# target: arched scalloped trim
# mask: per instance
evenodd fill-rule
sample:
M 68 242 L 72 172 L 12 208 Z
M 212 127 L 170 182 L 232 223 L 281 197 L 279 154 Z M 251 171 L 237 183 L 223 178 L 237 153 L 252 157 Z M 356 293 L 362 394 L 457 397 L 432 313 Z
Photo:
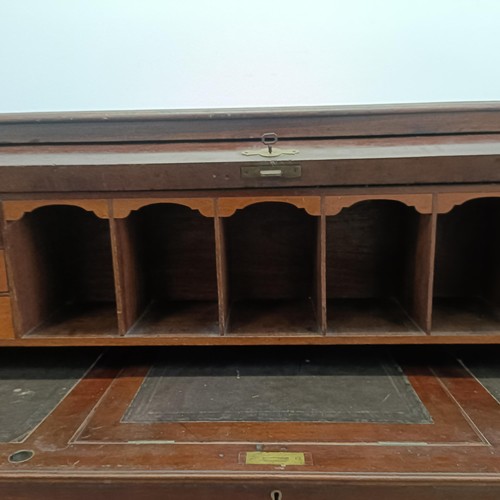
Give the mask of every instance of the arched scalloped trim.
M 172 204 L 185 206 L 193 210 L 197 210 L 202 216 L 209 217 L 214 217 L 215 213 L 215 199 L 211 198 L 140 198 L 136 199 L 127 199 L 113 200 L 113 218 L 122 219 L 128 217 L 132 211 L 136 211 L 147 206 L 162 204 Z
M 366 201 L 394 201 L 399 202 L 407 206 L 414 207 L 417 212 L 423 214 L 431 214 L 433 209 L 433 194 L 418 194 L 414 195 L 398 194 L 388 195 L 353 195 L 325 196 L 325 215 L 330 216 L 338 215 L 343 209 L 348 208 L 358 203 Z
M 500 198 L 500 192 L 496 192 L 488 193 L 480 192 L 482 193 L 450 193 L 442 194 L 438 195 L 437 202 L 437 214 L 444 214 L 448 213 L 455 207 L 476 199 L 493 198 Z
M 94 213 L 98 217 L 104 219 L 109 219 L 109 205 L 107 200 L 101 200 L 34 200 L 4 201 L 3 204 L 4 219 L 7 221 L 16 221 L 20 219 L 26 214 L 42 207 L 55 206 L 71 206 L 80 208 L 86 211 Z
M 271 196 L 269 197 L 249 197 L 227 198 L 219 198 L 217 201 L 217 213 L 219 217 L 231 217 L 236 211 L 258 203 L 285 203 L 290 204 L 300 209 L 304 209 L 309 215 L 316 216 L 321 216 L 321 198 L 318 196 L 306 196 L 302 197 L 296 196 L 281 197 Z

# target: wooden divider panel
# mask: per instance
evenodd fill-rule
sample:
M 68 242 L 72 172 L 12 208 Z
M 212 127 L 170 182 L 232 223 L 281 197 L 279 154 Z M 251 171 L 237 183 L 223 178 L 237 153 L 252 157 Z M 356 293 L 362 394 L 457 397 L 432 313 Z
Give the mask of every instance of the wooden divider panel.
M 15 337 L 12 319 L 11 302 L 10 297 L 6 296 L 0 296 L 0 339 L 12 339 Z
M 137 227 L 133 224 L 129 224 L 126 219 L 117 219 L 111 218 L 110 224 L 115 281 L 115 287 L 117 303 L 118 326 L 120 335 L 125 335 L 134 324 L 144 309 L 145 305 L 145 300 L 143 292 L 144 283 L 136 267 L 139 260 L 137 244 Z
M 227 332 L 229 320 L 230 308 L 230 303 L 229 294 L 230 296 L 229 282 L 228 259 L 226 241 L 225 225 L 223 220 L 217 216 L 214 221 L 215 225 L 216 256 L 217 260 L 217 276 L 218 290 L 219 312 L 219 331 L 221 335 L 225 335 Z
M 323 213 L 318 221 L 317 228 L 315 267 L 315 295 L 314 299 L 316 306 L 316 315 L 318 324 L 319 332 L 326 335 L 327 327 L 327 308 L 326 285 L 326 219 Z
M 8 292 L 8 285 L 6 272 L 4 251 L 0 249 L 0 293 L 7 292 Z
M 403 300 L 410 316 L 423 331 L 427 334 L 431 333 L 433 288 L 434 276 L 435 244 L 436 240 L 436 214 L 419 216 L 416 227 L 410 246 L 410 259 L 408 269 L 408 285 L 403 292 Z
M 3 237 L 4 225 L 3 206 L 3 205 L 0 201 L 0 249 L 3 249 L 4 247 L 4 235 Z

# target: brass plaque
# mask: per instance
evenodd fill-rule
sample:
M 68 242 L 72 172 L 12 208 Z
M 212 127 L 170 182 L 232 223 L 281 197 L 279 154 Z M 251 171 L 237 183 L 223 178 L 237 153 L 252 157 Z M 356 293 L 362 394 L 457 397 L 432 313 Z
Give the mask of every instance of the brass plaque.
M 245 463 L 248 465 L 271 465 L 286 466 L 290 465 L 301 466 L 306 465 L 305 453 L 299 452 L 260 452 L 257 451 L 253 452 L 247 452 Z

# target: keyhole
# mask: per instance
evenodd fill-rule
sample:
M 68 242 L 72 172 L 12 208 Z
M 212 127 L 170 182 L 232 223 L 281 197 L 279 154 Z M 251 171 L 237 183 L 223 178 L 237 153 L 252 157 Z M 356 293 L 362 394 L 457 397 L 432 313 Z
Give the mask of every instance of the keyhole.
M 275 490 L 271 492 L 271 496 L 270 494 L 272 500 L 282 500 L 283 498 L 282 492 L 279 490 Z

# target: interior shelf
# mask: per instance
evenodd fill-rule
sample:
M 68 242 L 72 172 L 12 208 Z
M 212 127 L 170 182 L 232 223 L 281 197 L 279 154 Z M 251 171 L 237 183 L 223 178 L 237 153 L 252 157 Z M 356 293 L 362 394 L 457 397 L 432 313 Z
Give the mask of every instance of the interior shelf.
M 231 333 L 238 334 L 256 334 L 263 333 L 267 335 L 287 333 L 291 335 L 296 334 L 316 334 L 318 329 L 314 315 L 314 306 L 311 299 L 279 299 L 267 300 L 243 300 L 235 302 L 232 307 L 231 318 Z
M 116 221 L 118 251 L 125 263 L 122 270 L 122 296 L 124 312 L 123 333 L 132 336 L 147 336 L 181 334 L 218 334 L 218 298 L 215 251 L 214 221 L 187 207 L 173 204 L 155 204 L 141 208 L 126 218 Z
M 12 264 L 13 285 L 18 313 L 18 327 L 20 335 L 47 336 L 112 336 L 117 334 L 117 324 L 114 279 L 109 222 L 77 207 L 65 206 L 46 206 L 26 214 L 19 220 L 12 223 L 9 227 L 10 252 Z
M 130 336 L 145 336 L 166 335 L 173 334 L 177 335 L 197 333 L 219 335 L 218 322 L 218 308 L 216 300 L 164 300 L 156 301 L 152 300 L 149 304 L 141 317 L 138 321 L 130 330 L 127 335 Z
M 163 201 L 116 213 L 110 220 L 98 217 L 94 212 L 66 204 L 42 206 L 7 220 L 5 227 L 5 251 L 8 267 L 8 294 L 17 337 L 24 339 L 65 339 L 76 342 L 101 337 L 139 343 L 211 343 L 201 337 L 233 336 L 232 342 L 259 343 L 258 337 L 303 337 L 303 342 L 345 343 L 365 341 L 395 343 L 405 337 L 441 337 L 441 342 L 493 341 L 500 332 L 500 197 L 470 200 L 444 214 L 424 214 L 400 201 L 376 199 L 361 200 L 333 215 L 313 216 L 289 202 L 259 202 L 215 218 L 174 202 Z
M 433 314 L 432 333 L 437 334 L 493 334 L 500 333 L 500 214 L 500 198 L 484 198 L 471 201 L 456 207 L 450 213 L 439 215 L 437 225 Z
M 30 337 L 80 337 L 84 336 L 93 337 L 97 337 L 116 336 L 117 332 L 116 306 L 112 303 L 92 302 L 84 302 L 80 303 L 67 304 L 36 329 L 29 334 Z
M 400 334 L 417 335 L 424 332 L 416 325 L 397 299 L 392 297 L 384 298 L 345 298 L 331 299 L 327 301 L 327 307 L 329 314 L 334 320 L 329 323 L 329 334 L 365 334 L 369 335 L 373 334 L 382 335 Z
M 289 204 L 268 202 L 253 205 L 238 211 L 231 217 L 224 220 L 227 251 L 227 262 L 229 306 L 229 334 L 317 334 L 319 329 L 315 313 L 319 299 L 315 292 L 319 275 L 317 271 L 317 255 L 316 240 L 319 218 L 308 215 L 305 211 Z
M 428 262 L 425 251 L 417 256 L 416 248 L 420 246 L 426 248 L 431 236 L 430 216 L 418 214 L 414 209 L 399 202 L 374 200 L 360 202 L 351 207 L 343 209 L 338 215 L 326 217 L 326 286 L 328 321 L 327 333 L 331 335 L 354 334 L 386 334 L 423 335 L 425 328 L 425 318 L 428 312 L 421 304 L 425 302 L 425 297 L 415 297 L 415 294 L 426 295 L 425 287 L 419 287 L 417 283 Z

